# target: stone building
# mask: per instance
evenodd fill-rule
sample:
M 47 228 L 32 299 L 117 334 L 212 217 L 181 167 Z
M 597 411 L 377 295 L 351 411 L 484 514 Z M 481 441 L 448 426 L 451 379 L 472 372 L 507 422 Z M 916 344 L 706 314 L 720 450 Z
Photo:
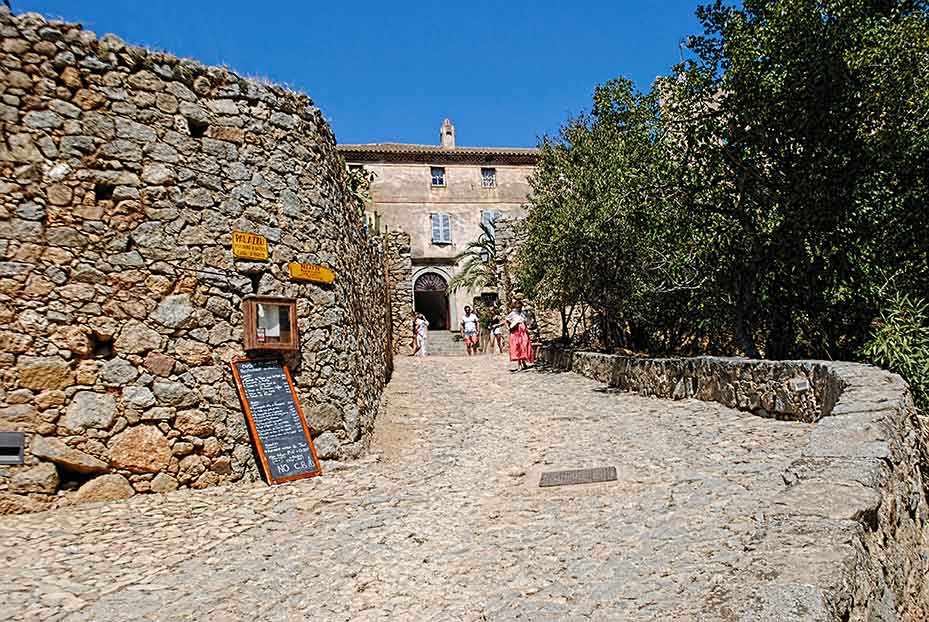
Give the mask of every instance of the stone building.
M 491 225 L 497 219 L 524 216 L 529 189 L 528 178 L 538 158 L 538 150 L 533 148 L 460 147 L 456 145 L 454 125 L 446 118 L 440 129 L 440 142 L 436 145 L 389 143 L 367 144 L 344 144 L 337 146 L 350 166 L 362 166 L 374 175 L 372 183 L 373 209 L 381 226 L 410 233 L 411 241 L 413 300 L 415 309 L 426 316 L 433 330 L 457 329 L 463 306 L 482 294 L 496 299 L 496 290 L 448 292 L 448 282 L 459 271 L 454 258 L 481 235 L 481 221 Z
M 69 502 L 96 500 L 258 478 L 253 449 L 229 364 L 245 354 L 243 305 L 247 295 L 278 296 L 293 299 L 300 347 L 286 359 L 321 458 L 352 458 L 365 450 L 391 365 L 389 281 L 408 280 L 409 264 L 403 242 L 367 236 L 356 204 L 347 193 L 345 169 L 323 115 L 307 96 L 241 77 L 229 71 L 131 46 L 111 34 L 100 38 L 76 24 L 48 21 L 35 13 L 14 17 L 0 6 L 0 431 L 24 439 L 23 458 L 0 467 L 0 513 L 38 510 Z M 269 248 L 267 261 L 242 260 L 232 254 L 232 231 L 263 235 Z M 294 280 L 288 272 L 289 261 L 324 266 L 336 275 L 331 285 Z

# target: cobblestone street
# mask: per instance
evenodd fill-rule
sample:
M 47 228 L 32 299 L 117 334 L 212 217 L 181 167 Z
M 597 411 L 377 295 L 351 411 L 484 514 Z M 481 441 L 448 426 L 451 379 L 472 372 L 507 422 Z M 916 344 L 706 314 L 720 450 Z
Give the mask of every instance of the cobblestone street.
M 570 373 L 509 372 L 504 356 L 401 358 L 387 392 L 388 408 L 378 427 L 373 454 L 363 461 L 327 469 L 323 477 L 272 488 L 237 486 L 136 497 L 124 502 L 80 506 L 34 515 L 0 517 L 0 620 L 128 621 L 133 620 L 470 620 L 719 620 L 707 607 L 734 573 L 745 569 L 745 553 L 784 486 L 780 472 L 799 455 L 810 425 L 770 420 L 694 400 L 674 402 L 606 391 L 598 383 Z M 539 489 L 541 471 L 600 466 L 616 465 L 618 482 Z

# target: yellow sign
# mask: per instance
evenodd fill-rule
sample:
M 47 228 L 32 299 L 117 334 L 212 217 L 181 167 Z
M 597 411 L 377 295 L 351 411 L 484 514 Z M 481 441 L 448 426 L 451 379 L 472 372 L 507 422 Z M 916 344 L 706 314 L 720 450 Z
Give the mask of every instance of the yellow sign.
M 264 261 L 268 261 L 268 243 L 265 237 L 258 234 L 236 231 L 232 232 L 232 243 L 233 255 L 239 258 Z
M 291 278 L 297 280 L 303 280 L 327 284 L 334 283 L 335 275 L 331 269 L 318 265 L 292 262 L 288 265 Z

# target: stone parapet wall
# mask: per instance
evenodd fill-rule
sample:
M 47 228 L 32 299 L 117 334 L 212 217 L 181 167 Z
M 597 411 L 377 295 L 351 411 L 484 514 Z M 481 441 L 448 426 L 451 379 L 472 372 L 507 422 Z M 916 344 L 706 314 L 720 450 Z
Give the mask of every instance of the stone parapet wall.
M 744 559 L 734 561 L 732 577 L 721 577 L 717 602 L 707 604 L 715 615 L 729 615 L 738 620 L 895 620 L 906 621 L 925 620 L 929 612 L 929 590 L 926 579 L 929 566 L 929 507 L 927 503 L 927 437 L 925 423 L 915 409 L 908 385 L 897 375 L 862 364 L 815 361 L 763 361 L 730 358 L 642 359 L 545 347 L 539 357 L 553 367 L 573 371 L 601 381 L 614 388 L 662 398 L 712 401 L 767 417 L 814 423 L 802 456 L 782 473 L 784 489 L 773 505 L 758 508 L 758 539 L 746 544 Z
M 410 234 L 403 232 L 395 231 L 385 233 L 387 282 L 390 293 L 390 302 L 392 329 L 393 350 L 395 354 L 410 353 L 413 333 L 411 316 L 413 312 L 413 296 L 411 241 Z
M 359 212 L 346 193 L 346 171 L 323 115 L 307 96 L 194 62 L 130 46 L 110 34 L 101 39 L 75 24 L 48 22 L 34 13 L 13 17 L 0 7 L 0 430 L 26 432 L 26 466 L 0 467 L 0 512 L 35 510 L 77 500 L 94 500 L 258 478 L 253 452 L 229 364 L 243 354 L 243 297 L 252 293 L 296 298 L 301 350 L 287 359 L 322 459 L 350 458 L 365 450 L 391 363 L 383 241 L 365 237 Z M 270 262 L 234 260 L 230 249 L 233 230 L 259 233 L 269 240 Z M 337 274 L 333 286 L 292 281 L 286 268 L 290 260 L 325 265 Z

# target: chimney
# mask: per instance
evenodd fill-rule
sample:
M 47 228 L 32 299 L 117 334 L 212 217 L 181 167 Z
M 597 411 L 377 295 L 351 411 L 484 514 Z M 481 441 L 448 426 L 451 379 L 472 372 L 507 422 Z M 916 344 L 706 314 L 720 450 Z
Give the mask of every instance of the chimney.
M 440 130 L 440 145 L 446 149 L 455 149 L 455 128 L 447 117 L 443 123 Z

